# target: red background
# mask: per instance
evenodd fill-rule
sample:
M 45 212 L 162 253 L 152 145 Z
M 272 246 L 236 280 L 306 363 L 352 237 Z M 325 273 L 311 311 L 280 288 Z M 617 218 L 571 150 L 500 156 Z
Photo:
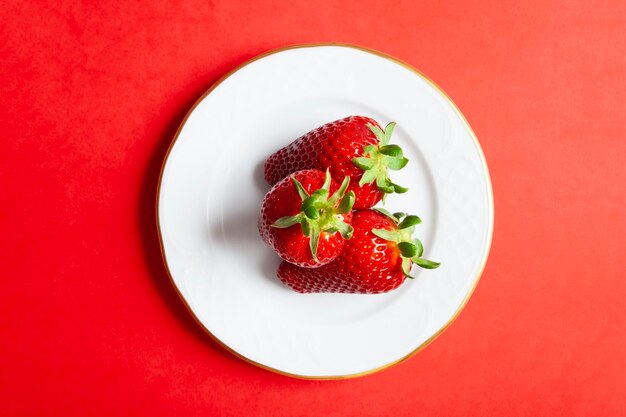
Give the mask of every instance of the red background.
M 584 1 L 503 3 L 496 1 L 416 3 L 412 1 L 306 2 L 287 8 L 270 1 L 203 1 L 174 5 L 163 2 L 102 2 L 3 2 L 0 18 L 0 119 L 2 147 L 0 154 L 0 415 L 236 415 L 311 416 L 460 415 L 624 415 L 626 391 L 625 262 L 626 120 L 626 3 Z M 196 325 L 171 288 L 159 255 L 153 210 L 158 173 L 166 150 L 187 109 L 219 77 L 254 55 L 288 44 L 322 41 L 350 42 L 384 51 L 416 66 L 447 91 L 467 117 L 482 144 L 492 176 L 496 212 L 493 245 L 484 275 L 466 309 L 448 331 L 422 352 L 396 367 L 362 378 L 332 382 L 295 380 L 257 368 L 225 352 Z

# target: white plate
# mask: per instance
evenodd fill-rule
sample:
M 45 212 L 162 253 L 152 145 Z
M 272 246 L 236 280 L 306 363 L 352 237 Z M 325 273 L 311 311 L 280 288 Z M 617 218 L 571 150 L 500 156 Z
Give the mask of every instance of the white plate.
M 171 147 L 162 170 L 157 207 L 157 218 L 165 262 L 177 290 L 199 323 L 222 345 L 245 360 L 279 373 L 306 378 L 338 378 L 367 374 L 399 362 L 426 345 L 448 326 L 465 304 L 481 274 L 489 250 L 493 224 L 493 203 L 487 168 L 477 140 L 460 112 L 439 88 L 413 68 L 384 54 L 353 46 L 332 44 L 300 46 L 274 51 L 246 63 L 214 85 L 190 110 Z M 256 224 L 262 198 L 269 187 L 263 180 L 262 165 L 268 155 L 308 131 L 328 121 L 356 114 L 371 116 L 383 125 L 395 120 L 398 124 L 391 142 L 401 145 L 410 161 L 402 171 L 393 173 L 394 182 L 410 187 L 409 193 L 388 197 L 387 209 L 418 214 L 424 222 L 417 229 L 426 248 L 425 256 L 443 263 L 438 270 L 414 270 L 416 276 L 391 293 L 379 295 L 297 294 L 274 278 L 279 259 L 259 237 Z

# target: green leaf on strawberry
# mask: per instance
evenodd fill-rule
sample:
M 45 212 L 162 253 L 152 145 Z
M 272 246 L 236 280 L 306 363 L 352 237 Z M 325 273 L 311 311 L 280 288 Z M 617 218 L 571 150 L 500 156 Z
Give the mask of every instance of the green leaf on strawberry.
M 402 270 L 405 276 L 409 278 L 413 278 L 410 274 L 411 264 L 414 263 L 422 268 L 429 269 L 435 269 L 441 264 L 421 257 L 424 250 L 422 242 L 418 239 L 413 237 L 414 230 L 416 225 L 421 223 L 421 219 L 417 216 L 400 212 L 392 214 L 386 210 L 381 208 L 376 208 L 376 210 L 392 219 L 397 225 L 397 230 L 373 229 L 371 233 L 385 240 L 397 243 L 402 259 Z
M 281 217 L 270 226 L 277 228 L 287 228 L 299 224 L 303 234 L 309 238 L 309 245 L 313 259 L 317 261 L 317 251 L 321 234 L 339 232 L 344 239 L 350 239 L 353 233 L 353 227 L 343 221 L 343 215 L 350 212 L 355 202 L 355 195 L 353 191 L 346 193 L 350 180 L 349 176 L 345 177 L 340 187 L 329 197 L 329 191 L 331 183 L 331 175 L 327 169 L 324 183 L 321 188 L 309 194 L 298 180 L 292 176 L 293 183 L 302 201 L 299 214 Z
M 392 182 L 389 176 L 388 170 L 400 170 L 408 163 L 408 159 L 404 157 L 402 149 L 397 145 L 389 144 L 390 139 L 396 125 L 396 122 L 390 122 L 386 127 L 384 131 L 374 125 L 370 124 L 366 126 L 374 133 L 379 142 L 378 146 L 374 145 L 363 146 L 363 155 L 352 159 L 353 164 L 364 171 L 359 182 L 360 187 L 361 186 L 375 182 L 378 189 L 384 193 L 383 196 L 390 193 L 405 193 L 408 189 Z

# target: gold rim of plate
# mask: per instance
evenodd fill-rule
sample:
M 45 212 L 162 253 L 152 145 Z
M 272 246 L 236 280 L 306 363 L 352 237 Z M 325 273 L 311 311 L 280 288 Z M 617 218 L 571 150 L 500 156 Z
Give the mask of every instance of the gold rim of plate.
M 493 203 L 493 195 L 490 177 L 483 151 L 472 129 L 464 116 L 448 95 L 436 84 L 420 71 L 403 61 L 394 57 L 379 51 L 365 47 L 351 44 L 329 42 L 331 43 L 312 43 L 292 45 L 271 50 L 261 54 L 241 64 L 217 80 L 193 105 L 182 120 L 166 153 L 161 168 L 157 187 L 156 202 L 156 223 L 162 260 L 172 287 L 192 317 L 205 332 L 220 346 L 237 357 L 255 366 L 281 375 L 308 380 L 335 380 L 359 377 L 375 373 L 393 366 L 402 362 L 419 352 L 432 342 L 450 326 L 464 308 L 474 291 L 483 272 L 492 242 L 494 216 Z M 222 342 L 205 327 L 196 316 L 178 289 L 173 279 L 166 259 L 159 219 L 159 205 L 163 172 L 170 153 L 178 138 L 183 126 L 198 104 L 226 79 L 244 67 L 262 58 L 285 51 L 295 49 L 322 47 L 335 46 L 355 49 L 375 55 L 393 62 L 411 71 L 423 79 L 445 98 L 462 120 L 472 139 L 479 153 L 487 184 L 489 199 L 489 208 L 492 213 L 489 226 L 487 247 L 482 260 L 481 265 L 469 291 L 449 321 L 428 339 L 407 355 L 385 365 L 357 373 L 344 375 L 311 376 L 289 373 L 259 363 L 240 354 Z

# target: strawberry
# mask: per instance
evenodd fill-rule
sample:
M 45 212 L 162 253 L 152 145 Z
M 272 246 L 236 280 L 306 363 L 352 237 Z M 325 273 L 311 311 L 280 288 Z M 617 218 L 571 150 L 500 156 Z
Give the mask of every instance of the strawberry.
M 335 261 L 315 269 L 305 269 L 283 262 L 279 267 L 277 275 L 282 282 L 298 292 L 305 293 L 323 292 L 362 293 L 376 294 L 390 291 L 402 284 L 407 277 L 411 278 L 410 270 L 413 263 L 428 269 L 437 268 L 440 264 L 422 258 L 423 250 L 422 242 L 412 236 L 416 224 L 421 222 L 420 217 L 398 213 L 391 215 L 383 210 L 366 209 L 354 211 L 352 219 L 353 236 L 345 245 L 341 254 Z
M 398 170 L 405 166 L 408 161 L 403 155 L 401 148 L 396 145 L 390 145 L 389 141 L 396 123 L 391 123 L 383 130 L 375 120 L 362 116 L 350 116 L 324 125 L 313 130 L 271 155 L 267 160 L 264 167 L 265 179 L 272 185 L 294 172 L 304 169 L 330 170 L 332 178 L 339 180 L 346 176 L 350 177 L 349 190 L 354 191 L 356 198 L 355 209 L 372 207 L 382 199 L 386 193 L 404 193 L 407 189 L 391 182 L 387 170 Z
M 350 181 L 347 176 L 339 187 L 331 178 L 330 173 L 316 170 L 301 170 L 279 182 L 268 192 L 264 198 L 258 224 L 260 233 L 265 242 L 271 246 L 283 260 L 302 267 L 315 267 L 329 263 L 339 255 L 346 240 L 351 237 L 353 230 L 349 223 L 352 217 L 351 209 L 354 203 L 354 192 L 346 192 Z

